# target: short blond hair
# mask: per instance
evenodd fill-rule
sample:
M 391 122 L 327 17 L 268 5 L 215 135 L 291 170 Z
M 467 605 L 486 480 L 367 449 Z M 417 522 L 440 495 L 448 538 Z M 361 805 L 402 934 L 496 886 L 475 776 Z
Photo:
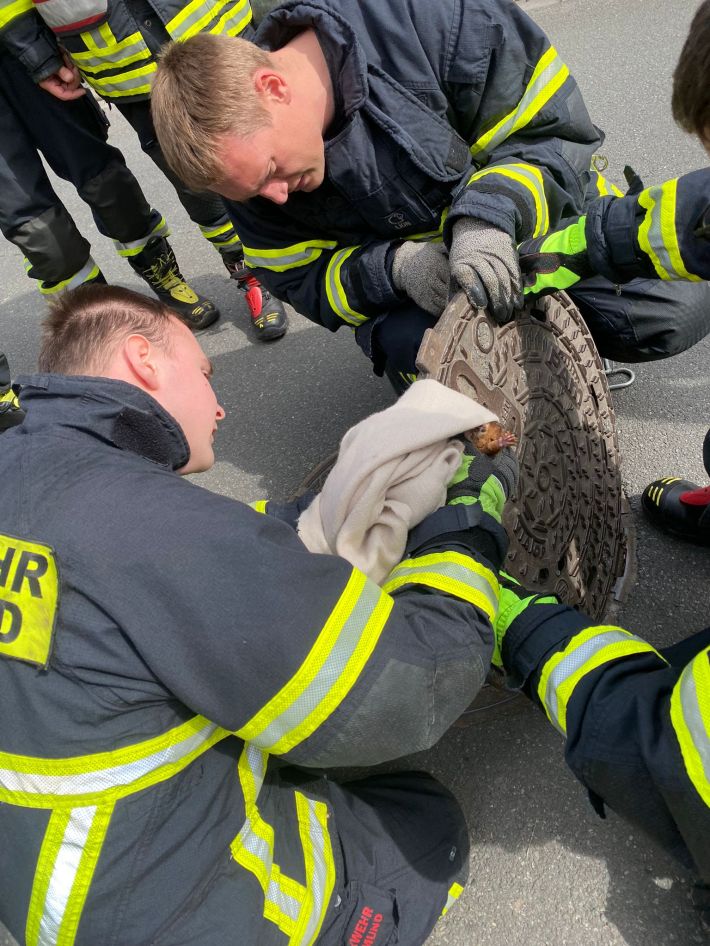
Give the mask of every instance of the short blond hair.
M 244 137 L 270 124 L 269 112 L 259 98 L 252 81 L 256 69 L 273 66 L 269 53 L 249 41 L 224 35 L 198 34 L 181 43 L 171 43 L 161 52 L 156 76 L 151 93 L 151 110 L 159 144 L 170 167 L 187 186 L 198 191 L 209 189 L 222 180 L 219 152 L 220 139 L 229 133 Z

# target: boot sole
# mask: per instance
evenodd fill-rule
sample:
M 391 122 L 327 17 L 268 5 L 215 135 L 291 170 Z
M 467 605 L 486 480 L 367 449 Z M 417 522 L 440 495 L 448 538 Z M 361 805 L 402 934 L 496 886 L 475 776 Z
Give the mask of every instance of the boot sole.
M 599 354 L 579 311 L 564 293 L 544 297 L 506 326 L 498 326 L 482 309 L 473 309 L 462 292 L 448 306 L 436 326 L 425 334 L 418 356 L 419 378 L 431 377 L 475 399 L 499 415 L 504 427 L 517 436 L 520 482 L 516 496 L 507 503 L 504 520 L 511 542 L 505 569 L 530 590 L 550 593 L 600 619 L 625 598 L 633 581 L 633 525 L 620 474 L 620 459 L 612 399 Z

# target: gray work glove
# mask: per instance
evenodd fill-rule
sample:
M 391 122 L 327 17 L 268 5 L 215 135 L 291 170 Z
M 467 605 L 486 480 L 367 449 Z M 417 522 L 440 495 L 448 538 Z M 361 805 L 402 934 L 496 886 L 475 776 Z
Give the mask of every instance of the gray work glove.
M 423 309 L 434 316 L 439 317 L 447 305 L 450 279 L 449 265 L 446 248 L 442 242 L 427 242 L 405 241 L 394 253 L 392 264 L 392 279 L 396 288 L 408 296 Z
M 454 223 L 449 260 L 452 281 L 464 290 L 471 304 L 487 309 L 498 324 L 505 324 L 513 318 L 514 311 L 523 307 L 522 280 L 516 248 L 512 239 L 507 233 L 477 218 L 463 217 Z

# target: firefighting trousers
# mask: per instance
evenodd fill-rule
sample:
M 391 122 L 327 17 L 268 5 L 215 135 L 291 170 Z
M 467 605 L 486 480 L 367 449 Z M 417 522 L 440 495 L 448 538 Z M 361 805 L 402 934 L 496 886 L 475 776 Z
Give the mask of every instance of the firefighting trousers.
M 30 263 L 29 275 L 45 284 L 57 284 L 80 272 L 90 258 L 90 244 L 80 232 L 52 186 L 38 152 L 42 153 L 54 173 L 75 185 L 79 196 L 90 206 L 99 231 L 124 245 L 147 236 L 154 224 L 150 208 L 135 177 L 128 169 L 121 153 L 106 142 L 106 121 L 95 101 L 87 96 L 71 102 L 60 101 L 34 84 L 24 68 L 11 56 L 0 53 L 0 229 L 6 238 L 20 249 Z
M 710 285 L 706 283 L 665 282 L 651 279 L 636 279 L 618 288 L 603 277 L 597 276 L 579 283 L 568 293 L 578 307 L 587 324 L 602 357 L 622 362 L 640 362 L 657 360 L 677 354 L 693 346 L 710 332 Z M 407 375 L 414 374 L 416 357 L 424 332 L 438 321 L 413 303 L 406 303 L 365 323 L 356 330 L 356 341 L 373 362 L 376 373 Z
M 660 652 L 643 640 L 616 627 L 594 625 L 590 618 L 566 606 L 536 604 L 528 607 L 508 628 L 503 640 L 502 655 L 510 684 L 518 686 L 540 707 L 565 738 L 565 756 L 568 766 L 589 792 L 592 804 L 603 817 L 605 805 L 645 832 L 685 866 L 694 870 L 705 882 L 710 882 L 710 691 L 710 627 Z
M 439 918 L 447 911 L 461 894 L 468 875 L 469 833 L 462 812 L 452 794 L 431 776 L 421 771 L 371 775 L 360 780 L 337 783 L 327 777 L 306 787 L 327 800 L 332 811 L 331 831 L 334 826 L 340 842 L 340 850 L 335 853 L 339 883 L 335 903 L 316 942 L 320 946 L 422 946 Z M 293 770 L 296 782 L 313 776 L 301 770 Z M 282 781 L 288 780 L 286 769 L 281 775 Z

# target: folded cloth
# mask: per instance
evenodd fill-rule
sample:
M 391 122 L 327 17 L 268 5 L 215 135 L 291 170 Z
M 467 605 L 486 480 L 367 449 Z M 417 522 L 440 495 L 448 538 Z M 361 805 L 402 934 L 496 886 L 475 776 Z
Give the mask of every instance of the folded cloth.
M 349 430 L 342 440 L 337 461 L 327 478 L 321 492 L 299 518 L 297 533 L 310 551 L 340 555 L 380 584 L 402 559 L 409 531 L 445 502 L 447 486 L 458 468 L 463 445 L 460 441 L 450 439 L 472 428 L 498 419 L 496 415 L 469 398 L 433 380 L 416 381 L 394 405 L 367 418 Z

